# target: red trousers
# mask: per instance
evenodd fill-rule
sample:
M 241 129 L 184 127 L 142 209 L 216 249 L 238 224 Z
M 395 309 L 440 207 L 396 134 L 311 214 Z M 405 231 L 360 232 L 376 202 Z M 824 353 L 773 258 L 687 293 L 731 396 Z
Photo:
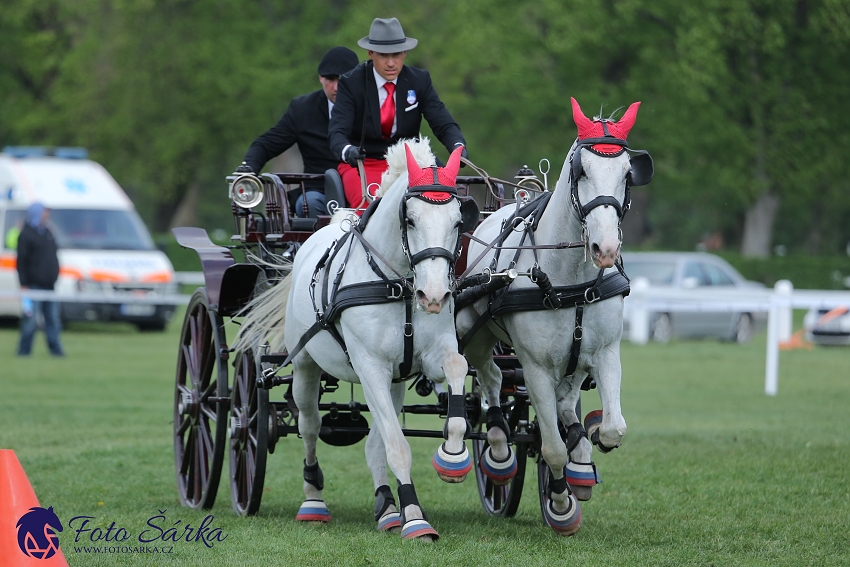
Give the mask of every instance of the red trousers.
M 356 208 L 361 205 L 361 201 L 363 200 L 361 182 L 358 170 L 344 162 L 339 164 L 338 169 L 342 179 L 344 190 L 349 207 Z M 374 195 L 380 183 L 383 172 L 387 170 L 388 166 L 386 161 L 367 157 L 364 161 L 364 169 L 366 174 L 367 188 L 370 194 Z M 369 203 L 362 203 L 364 209 Z

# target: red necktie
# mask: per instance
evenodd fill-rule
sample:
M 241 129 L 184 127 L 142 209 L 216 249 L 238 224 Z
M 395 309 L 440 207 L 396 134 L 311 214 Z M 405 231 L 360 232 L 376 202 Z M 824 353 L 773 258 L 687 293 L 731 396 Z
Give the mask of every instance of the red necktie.
M 388 82 L 383 85 L 388 94 L 381 108 L 380 117 L 382 134 L 384 138 L 390 138 L 391 133 L 394 120 L 395 110 L 394 94 L 395 88 L 395 84 Z

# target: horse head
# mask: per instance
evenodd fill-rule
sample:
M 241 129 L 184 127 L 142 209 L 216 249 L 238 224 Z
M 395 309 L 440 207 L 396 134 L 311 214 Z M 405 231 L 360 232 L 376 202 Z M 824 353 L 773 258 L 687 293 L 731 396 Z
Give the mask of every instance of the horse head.
M 462 233 L 474 226 L 478 216 L 477 207 L 472 200 L 463 201 L 457 196 L 456 181 L 462 148 L 456 149 L 451 155 L 445 167 L 420 167 L 406 143 L 405 152 L 407 164 L 407 192 L 401 201 L 399 211 L 403 245 L 414 274 L 415 295 L 420 306 L 428 313 L 439 313 L 450 299 L 454 263 L 459 251 Z
M 567 160 L 570 168 L 571 200 L 581 222 L 591 260 L 597 268 L 611 268 L 619 256 L 622 241 L 620 224 L 630 205 L 630 186 L 648 183 L 652 176 L 652 160 L 646 152 L 635 152 L 635 156 L 630 158 L 626 139 L 635 122 L 640 102 L 633 103 L 619 121 L 615 122 L 604 119 L 589 120 L 582 112 L 576 100 L 572 98 L 573 120 L 578 128 L 578 138 Z

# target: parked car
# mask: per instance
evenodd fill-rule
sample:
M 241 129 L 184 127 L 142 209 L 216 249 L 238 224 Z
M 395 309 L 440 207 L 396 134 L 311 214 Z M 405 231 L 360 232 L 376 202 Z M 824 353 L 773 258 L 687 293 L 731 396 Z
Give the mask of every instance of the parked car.
M 814 343 L 824 345 L 850 345 L 850 310 L 845 306 L 841 306 L 831 309 L 810 309 L 804 317 L 803 325 L 806 332 L 806 339 Z
M 622 256 L 626 273 L 630 279 L 645 278 L 651 287 L 691 289 L 707 286 L 715 287 L 764 288 L 763 284 L 747 280 L 722 258 L 708 253 L 666 252 L 624 252 Z M 742 343 L 748 343 L 756 329 L 765 327 L 767 317 L 763 314 L 742 312 L 719 312 L 703 311 L 681 312 L 668 312 L 650 313 L 650 338 L 655 341 L 666 342 L 673 338 L 715 338 Z M 628 324 L 629 297 L 625 301 L 624 336 L 628 334 Z

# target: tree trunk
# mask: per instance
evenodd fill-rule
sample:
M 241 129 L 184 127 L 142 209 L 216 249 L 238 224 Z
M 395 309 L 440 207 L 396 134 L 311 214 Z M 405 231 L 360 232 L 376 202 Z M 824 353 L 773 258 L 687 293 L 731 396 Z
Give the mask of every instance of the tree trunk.
M 184 226 L 198 226 L 197 211 L 197 206 L 200 193 L 200 186 L 198 182 L 194 181 L 189 185 L 185 194 L 171 217 L 169 224 L 169 228 Z
M 745 216 L 744 229 L 741 252 L 744 257 L 766 257 L 770 256 L 774 223 L 778 209 L 780 198 L 772 192 L 765 190 L 748 209 Z

